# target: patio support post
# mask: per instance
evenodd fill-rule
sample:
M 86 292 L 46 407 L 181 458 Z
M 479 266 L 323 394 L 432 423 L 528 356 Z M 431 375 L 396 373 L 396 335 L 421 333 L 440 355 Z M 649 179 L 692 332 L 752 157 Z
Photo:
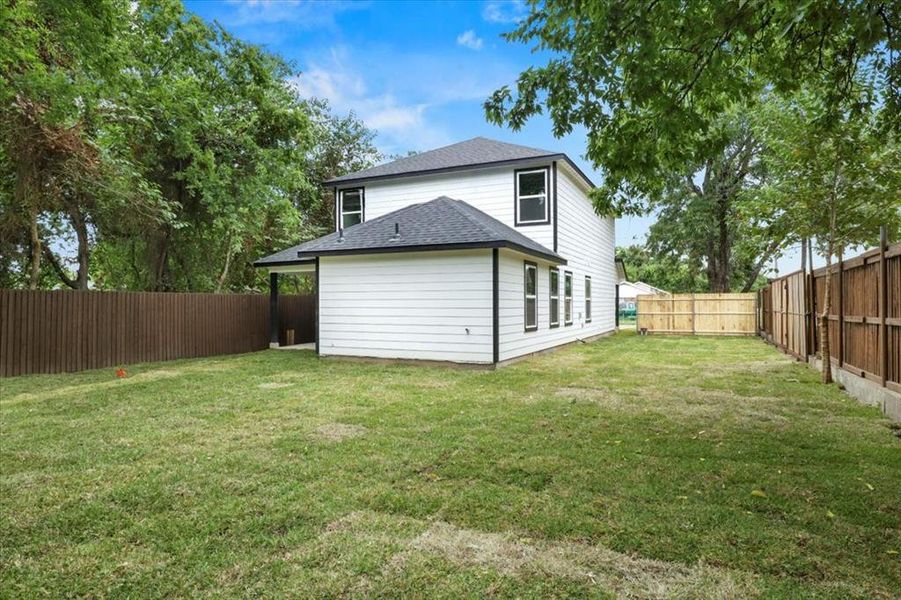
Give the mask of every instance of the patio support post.
M 274 272 L 270 272 L 270 279 L 269 283 L 270 287 L 270 348 L 279 348 L 279 321 L 278 298 L 278 273 Z

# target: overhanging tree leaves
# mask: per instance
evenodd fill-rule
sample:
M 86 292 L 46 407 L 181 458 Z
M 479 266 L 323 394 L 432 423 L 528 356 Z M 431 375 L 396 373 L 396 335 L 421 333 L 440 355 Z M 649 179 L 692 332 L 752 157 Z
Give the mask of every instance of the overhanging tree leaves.
M 682 173 L 717 153 L 708 141 L 712 122 L 731 107 L 752 104 L 764 87 L 786 94 L 809 82 L 821 83 L 823 106 L 836 113 L 845 98 L 855 95 L 855 77 L 862 68 L 878 74 L 887 130 L 896 127 L 901 101 L 899 97 L 898 29 L 901 6 L 896 2 L 789 2 L 780 0 L 667 2 L 552 0 L 545 2 L 530 0 L 531 14 L 506 38 L 533 45 L 554 55 L 546 65 L 527 69 L 519 76 L 514 93 L 508 86 L 497 90 L 485 104 L 488 120 L 518 129 L 532 116 L 546 110 L 559 137 L 581 124 L 588 130 L 587 157 L 603 172 L 604 181 L 594 197 L 601 212 L 641 212 L 641 199 L 659 197 L 672 173 Z

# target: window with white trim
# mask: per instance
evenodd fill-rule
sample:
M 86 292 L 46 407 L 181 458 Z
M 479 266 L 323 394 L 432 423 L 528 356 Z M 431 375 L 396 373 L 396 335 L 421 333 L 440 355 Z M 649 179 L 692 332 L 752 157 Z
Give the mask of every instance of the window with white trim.
M 549 196 L 549 168 L 544 168 L 516 170 L 515 175 L 516 225 L 545 224 L 550 223 Z
M 573 276 L 571 272 L 567 271 L 564 274 L 564 325 L 570 325 L 573 323 L 572 312 L 572 302 L 573 298 L 572 294 L 573 282 Z
M 550 319 L 550 328 L 559 327 L 559 270 L 555 267 L 551 267 L 549 271 L 549 297 Z
M 537 264 L 526 261 L 524 264 L 524 314 L 525 331 L 533 331 L 537 329 Z
M 586 275 L 585 280 L 585 321 L 590 323 L 592 318 L 592 306 L 591 277 Z
M 355 188 L 353 189 L 345 189 L 339 191 L 339 228 L 347 228 L 364 221 L 364 193 L 363 188 Z

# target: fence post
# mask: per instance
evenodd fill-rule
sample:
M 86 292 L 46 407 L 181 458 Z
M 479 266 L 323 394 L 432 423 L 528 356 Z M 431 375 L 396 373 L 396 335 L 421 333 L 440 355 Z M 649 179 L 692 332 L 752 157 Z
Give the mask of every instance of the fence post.
M 782 343 L 783 351 L 789 351 L 788 336 L 789 319 L 788 308 L 789 297 L 788 286 L 788 282 L 787 278 L 783 278 L 782 283 L 782 299 L 781 303 L 782 321 Z
M 879 255 L 880 261 L 879 265 L 878 288 L 879 332 L 879 345 L 880 367 L 881 383 L 884 388 L 887 381 L 888 359 L 887 318 L 887 267 L 885 254 L 887 243 L 887 233 L 886 228 L 883 224 L 880 228 Z
M 839 252 L 838 269 L 838 292 L 837 296 L 838 306 L 838 333 L 836 342 L 836 346 L 839 368 L 843 367 L 844 347 L 843 341 L 844 323 L 844 297 L 843 274 L 843 249 Z
M 812 244 L 808 256 L 810 275 L 810 283 L 811 329 L 811 339 L 812 343 L 811 354 L 816 355 L 818 351 L 817 306 L 817 291 L 816 276 L 813 268 L 812 249 Z
M 695 294 L 696 293 L 692 292 L 691 299 L 692 314 L 691 315 L 691 328 L 692 335 L 695 335 L 696 328 L 695 321 L 696 308 L 695 307 Z
M 801 269 L 802 271 L 802 288 L 803 296 L 802 303 L 803 317 L 802 321 L 804 334 L 804 352 L 803 354 L 805 361 L 810 353 L 810 332 L 809 321 L 810 317 L 809 306 L 809 295 L 807 269 L 808 240 L 803 238 L 802 243 Z

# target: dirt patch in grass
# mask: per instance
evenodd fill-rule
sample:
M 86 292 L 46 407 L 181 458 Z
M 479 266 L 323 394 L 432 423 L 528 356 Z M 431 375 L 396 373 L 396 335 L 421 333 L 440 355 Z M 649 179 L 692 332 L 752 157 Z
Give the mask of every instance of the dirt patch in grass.
M 522 576 L 544 574 L 560 578 L 588 581 L 622 597 L 661 598 L 678 597 L 750 597 L 758 595 L 754 574 L 715 568 L 701 564 L 692 566 L 635 557 L 598 546 L 569 542 L 541 542 L 515 538 L 511 535 L 481 532 L 457 527 L 449 523 L 437 522 L 410 543 L 411 550 L 435 554 L 462 566 L 488 567 L 507 575 Z
M 258 385 L 259 389 L 280 389 L 289 387 L 293 384 L 288 383 L 278 382 L 266 382 Z
M 335 422 L 337 423 L 328 423 L 320 426 L 315 429 L 315 435 L 320 439 L 332 442 L 340 442 L 346 439 L 357 437 L 362 435 L 367 432 L 367 428 L 357 425 L 350 424 Z

